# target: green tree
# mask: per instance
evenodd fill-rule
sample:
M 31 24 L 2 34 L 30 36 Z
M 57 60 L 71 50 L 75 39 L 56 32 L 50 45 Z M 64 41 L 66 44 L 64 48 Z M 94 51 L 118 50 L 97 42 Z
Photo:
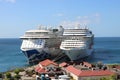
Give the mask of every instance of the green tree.
M 109 77 L 103 77 L 99 79 L 101 80 L 116 80 L 115 77 L 116 79 L 115 75 L 113 75 Z
M 21 78 L 20 75 L 16 74 L 14 77 L 14 80 L 19 80 Z
M 19 68 L 16 68 L 14 71 L 15 74 L 19 74 L 20 70 Z
M 6 75 L 7 78 L 11 78 L 11 73 L 9 72 L 7 72 Z
M 6 76 L 5 80 L 14 80 L 12 77 L 10 72 L 6 72 L 5 76 L 6 74 Z
M 109 80 L 116 80 L 116 75 L 111 75 L 109 78 Z

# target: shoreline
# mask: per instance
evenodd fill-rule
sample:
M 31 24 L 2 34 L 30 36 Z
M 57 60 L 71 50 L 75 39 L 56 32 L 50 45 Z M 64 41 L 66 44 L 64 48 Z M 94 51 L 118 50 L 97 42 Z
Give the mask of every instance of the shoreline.
M 0 72 L 1 73 L 11 72 L 15 70 L 16 69 L 26 69 L 27 68 L 37 66 L 35 65 L 29 65 L 28 63 L 27 67 L 25 64 L 25 66 L 15 67 L 2 72 Z M 120 65 L 120 63 L 110 63 L 112 64 L 108 63 L 107 64 L 105 63 L 101 63 L 109 66 L 118 65 Z M 93 63 L 95 62 L 92 63 L 91 61 L 91 64 L 97 64 L 98 62 L 102 62 L 100 61 Z
M 23 79 L 30 78 L 26 80 L 32 80 L 30 79 L 35 80 L 36 76 L 37 76 L 37 72 L 35 71 L 35 67 L 39 66 L 38 65 L 37 63 L 36 65 L 32 65 L 21 67 L 18 68 L 18 67 L 11 70 L 6 71 L 4 72 L 0 72 L 0 75 L 1 73 L 3 77 L 1 78 L 4 79 L 9 78 L 7 77 L 8 73 L 11 77 L 12 78 L 16 79 L 15 80 L 19 78 L 19 79 Z M 106 66 L 106 69 L 110 70 L 114 70 L 117 69 L 118 66 L 120 66 L 120 64 L 115 64 L 117 63 L 113 64 L 104 64 L 100 62 L 99 62 L 95 64 L 94 64 L 87 62 L 85 63 L 90 64 L 92 65 L 90 66 L 94 68 L 96 67 L 96 69 L 101 66 Z M 76 64 L 76 68 L 78 66 L 82 66 L 82 65 L 75 62 L 71 62 L 73 63 L 69 62 L 66 64 L 73 65 L 75 66 Z M 79 62 L 81 63 L 85 62 L 83 61 L 84 62 Z M 61 64 L 60 62 L 58 65 Z M 92 69 L 90 67 L 91 71 Z M 55 75 L 54 76 L 55 78 Z
M 35 65 L 27 65 L 29 66 L 25 66 L 17 67 L 13 68 L 6 71 L 0 72 L 1 73 L 12 72 L 16 69 L 25 69 L 37 66 Z M 115 63 L 107 64 L 101 63 L 108 66 L 115 66 L 113 65 L 117 66 L 115 65 L 119 66 L 120 64 L 120 63 Z M 98 62 L 94 63 L 90 63 L 93 64 L 97 64 Z

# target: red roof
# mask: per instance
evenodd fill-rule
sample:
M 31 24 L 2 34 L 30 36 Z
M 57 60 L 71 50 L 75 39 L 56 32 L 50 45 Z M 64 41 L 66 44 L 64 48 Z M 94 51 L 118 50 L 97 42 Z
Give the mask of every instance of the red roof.
M 109 71 L 111 70 L 92 70 L 94 71 L 90 70 L 82 70 L 82 71 L 78 69 L 76 69 L 76 68 L 72 66 L 69 66 L 65 69 L 68 71 L 80 77 L 94 76 L 103 76 L 112 75 L 116 73 Z
M 40 68 L 38 65 L 35 69 L 36 72 L 41 73 L 45 73 L 46 72 L 44 68 Z
M 116 69 L 120 69 L 120 66 L 116 66 Z
M 35 69 L 36 73 L 40 68 L 39 66 L 36 66 Z
M 38 70 L 38 73 L 46 73 L 45 69 L 43 68 L 42 68 Z
M 52 64 L 56 66 L 58 66 L 58 64 L 48 59 L 45 60 L 38 63 L 40 64 L 44 67 L 48 66 L 48 65 Z
M 74 67 L 70 65 L 70 66 L 67 67 L 66 70 L 78 76 L 80 75 L 82 71 L 77 69 Z
M 64 62 L 58 65 L 61 67 L 64 67 L 68 65 L 66 64 L 68 63 Z
M 93 70 L 88 70 L 86 71 L 82 71 L 82 73 L 78 76 L 82 76 L 80 77 L 85 76 L 83 77 L 88 76 L 104 76 L 116 74 L 114 73 L 109 70 L 97 70 L 91 71 Z

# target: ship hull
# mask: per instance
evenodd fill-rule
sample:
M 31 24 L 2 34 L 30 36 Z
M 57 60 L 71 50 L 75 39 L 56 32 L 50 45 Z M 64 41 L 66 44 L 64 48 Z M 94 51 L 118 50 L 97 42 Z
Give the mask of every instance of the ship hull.
M 28 60 L 29 65 L 30 64 L 34 63 L 38 63 L 39 61 L 44 60 L 44 59 L 49 57 L 50 55 L 44 51 L 37 51 L 36 49 L 33 49 L 24 51 L 22 49 L 22 51 L 27 58 Z
M 87 49 L 89 50 L 85 49 L 75 49 L 77 48 L 69 50 L 64 50 L 64 53 L 68 56 L 71 61 L 75 61 L 81 59 L 82 59 L 89 56 L 93 53 L 93 49 Z
M 47 58 L 51 59 L 52 58 L 53 59 L 57 56 L 61 54 L 61 50 L 59 49 L 51 48 L 53 49 L 47 49 L 39 50 L 35 49 L 23 50 L 22 51 L 27 58 L 29 63 L 29 64 L 33 64 L 34 62 L 34 64 L 39 62 L 40 61 L 41 61 Z

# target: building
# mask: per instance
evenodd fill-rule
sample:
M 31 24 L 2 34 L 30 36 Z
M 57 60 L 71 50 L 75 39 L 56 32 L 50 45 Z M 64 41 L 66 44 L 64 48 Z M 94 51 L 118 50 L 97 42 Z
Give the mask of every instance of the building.
M 91 64 L 87 62 L 83 62 L 83 66 L 90 68 L 92 67 L 92 64 Z
M 63 62 L 59 64 L 59 67 L 67 67 L 69 65 L 65 62 Z
M 115 73 L 114 73 L 109 70 L 81 70 L 76 68 L 72 66 L 68 66 L 67 68 L 66 66 L 66 71 L 72 78 L 76 80 L 80 80 L 93 79 L 99 79 L 103 77 L 109 77 L 113 75 L 115 75 Z
M 35 71 L 39 73 L 46 73 L 51 71 L 55 71 L 58 66 L 58 64 L 48 59 L 45 60 L 40 62 L 39 63 L 35 68 Z

